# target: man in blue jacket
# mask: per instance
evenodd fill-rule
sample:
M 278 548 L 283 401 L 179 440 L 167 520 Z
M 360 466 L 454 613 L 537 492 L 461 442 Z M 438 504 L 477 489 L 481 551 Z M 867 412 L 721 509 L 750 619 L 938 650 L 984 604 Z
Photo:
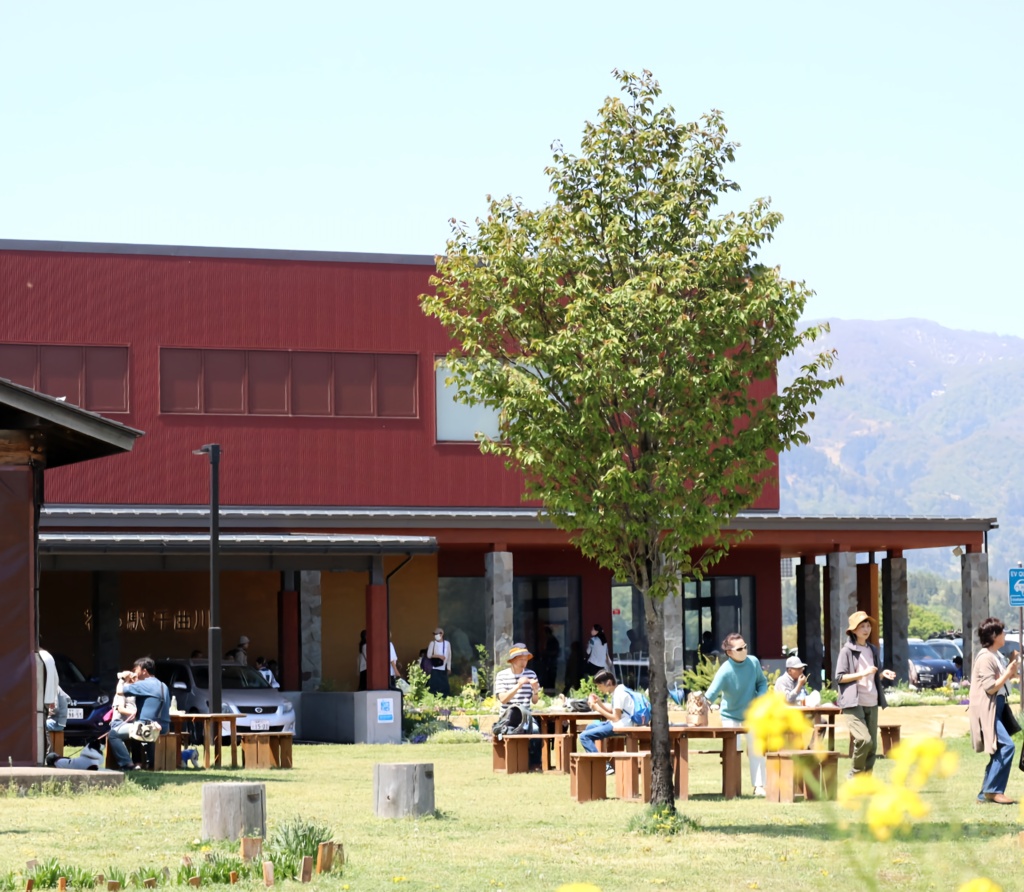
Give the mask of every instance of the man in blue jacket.
M 170 729 L 170 696 L 166 685 L 153 675 L 155 664 L 151 657 L 142 657 L 136 660 L 131 673 L 122 673 L 118 680 L 117 692 L 136 697 L 136 721 L 142 723 L 155 722 L 160 725 L 161 733 L 167 733 Z M 128 722 L 111 731 L 108 740 L 115 758 L 117 768 L 121 770 L 133 770 L 142 767 L 133 762 L 126 743 L 135 723 Z

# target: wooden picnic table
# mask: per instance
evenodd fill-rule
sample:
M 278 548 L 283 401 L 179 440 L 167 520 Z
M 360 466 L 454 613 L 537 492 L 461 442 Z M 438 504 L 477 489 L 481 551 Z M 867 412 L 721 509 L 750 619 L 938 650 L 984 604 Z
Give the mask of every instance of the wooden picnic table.
M 581 712 L 564 709 L 551 709 L 532 713 L 539 725 L 541 733 L 568 737 L 567 751 L 571 753 L 576 752 L 580 729 L 593 721 L 604 721 L 606 717 L 595 711 Z M 551 741 L 550 745 L 553 752 L 556 768 L 563 773 L 569 773 L 569 765 L 567 759 L 563 765 L 561 757 L 564 748 L 556 741 Z
M 676 797 L 682 800 L 689 799 L 689 739 L 722 739 L 722 795 L 728 800 L 741 794 L 742 787 L 741 760 L 737 737 L 747 731 L 742 727 L 725 727 L 678 725 L 669 725 L 669 733 L 674 759 L 674 785 Z M 650 726 L 633 726 L 615 730 L 625 737 L 627 751 L 639 751 L 641 742 L 646 744 L 646 749 L 650 750 L 651 730 Z
M 797 709 L 810 719 L 813 725 L 824 725 L 827 736 L 827 749 L 835 752 L 835 743 L 836 721 L 841 712 L 840 708 L 834 704 L 820 704 L 814 707 L 802 706 L 792 707 Z
M 222 767 L 222 743 L 221 724 L 227 722 L 230 727 L 229 733 L 232 768 L 238 768 L 236 721 L 244 715 L 233 713 L 172 713 L 170 717 L 174 731 L 180 734 L 188 722 L 202 722 L 204 729 L 203 741 L 204 749 L 204 767 L 209 770 L 211 761 L 211 744 L 213 749 L 215 767 Z

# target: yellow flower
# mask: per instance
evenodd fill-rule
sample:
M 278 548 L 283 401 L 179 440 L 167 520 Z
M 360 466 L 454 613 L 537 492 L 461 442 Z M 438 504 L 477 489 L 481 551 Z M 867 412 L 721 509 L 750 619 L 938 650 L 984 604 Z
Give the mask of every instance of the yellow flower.
M 891 777 L 893 783 L 914 790 L 921 790 L 933 776 L 943 778 L 948 777 L 955 773 L 958 761 L 956 754 L 948 752 L 943 741 L 936 738 L 913 738 L 902 742 L 891 750 L 889 757 L 895 762 Z
M 987 878 L 980 877 L 971 880 L 963 884 L 958 888 L 957 892 L 1002 892 L 1002 887 Z
M 802 712 L 789 706 L 781 695 L 772 690 L 751 702 L 744 717 L 744 723 L 752 735 L 755 749 L 758 753 L 773 752 L 786 749 L 804 749 L 812 733 L 812 727 Z
M 880 793 L 885 785 L 882 781 L 870 773 L 861 772 L 842 784 L 838 791 L 837 800 L 840 806 L 851 808 L 859 807 L 864 800 L 869 800 L 874 796 Z
M 870 799 L 868 803 L 865 818 L 869 828 L 877 840 L 884 841 L 889 839 L 896 830 L 904 831 L 909 830 L 912 820 L 921 818 L 928 814 L 929 808 L 920 798 L 916 792 L 907 788 L 893 785 L 884 785 L 882 790 Z

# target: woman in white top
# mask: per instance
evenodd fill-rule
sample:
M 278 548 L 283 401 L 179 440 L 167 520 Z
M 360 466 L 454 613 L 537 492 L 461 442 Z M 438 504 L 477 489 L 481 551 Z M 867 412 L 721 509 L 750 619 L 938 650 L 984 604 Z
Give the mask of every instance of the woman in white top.
M 444 629 L 438 626 L 434 631 L 434 636 L 428 646 L 426 653 L 427 659 L 432 665 L 428 681 L 429 690 L 436 695 L 450 696 L 449 676 L 451 671 L 451 643 L 444 638 Z
M 592 677 L 598 672 L 608 668 L 608 650 L 607 639 L 601 625 L 596 623 L 592 625 L 591 634 L 587 647 L 586 656 L 587 664 L 586 668 L 587 674 Z

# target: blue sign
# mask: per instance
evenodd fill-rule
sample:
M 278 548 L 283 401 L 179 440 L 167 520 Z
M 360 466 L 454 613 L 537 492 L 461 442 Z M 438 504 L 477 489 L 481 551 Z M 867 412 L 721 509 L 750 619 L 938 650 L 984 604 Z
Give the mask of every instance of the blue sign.
M 378 723 L 394 723 L 395 719 L 394 708 L 394 700 L 390 699 L 381 699 L 377 701 L 378 708 L 377 717 Z
M 1011 606 L 1024 607 L 1024 569 L 1009 569 L 1009 597 Z

